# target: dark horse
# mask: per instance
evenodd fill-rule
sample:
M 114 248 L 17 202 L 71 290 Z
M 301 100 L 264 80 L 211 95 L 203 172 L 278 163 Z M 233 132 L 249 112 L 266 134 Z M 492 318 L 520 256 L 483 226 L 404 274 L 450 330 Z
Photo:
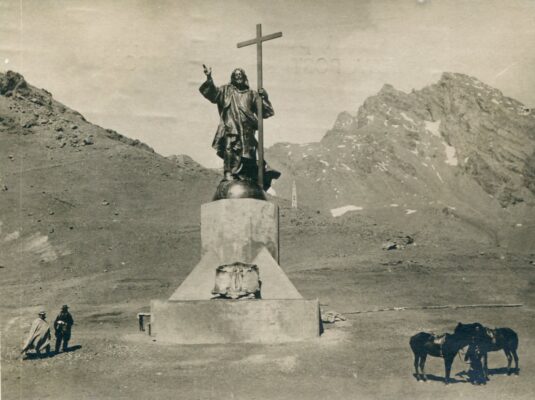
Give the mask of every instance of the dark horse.
M 514 371 L 515 375 L 519 375 L 518 358 L 517 352 L 518 346 L 518 336 L 515 331 L 509 328 L 499 328 L 491 329 L 483 326 L 483 355 L 482 353 L 484 372 L 486 379 L 488 379 L 488 357 L 487 352 L 503 350 L 508 360 L 507 371 L 507 375 L 510 375 Z M 462 334 L 470 336 L 475 334 L 482 325 L 478 323 L 466 324 L 459 323 L 455 329 L 456 333 Z M 511 364 L 514 357 L 515 365 L 514 370 L 511 368 Z
M 410 338 L 410 346 L 414 354 L 414 365 L 416 373 L 415 376 L 418 381 L 426 381 L 427 379 L 424 369 L 427 356 L 440 357 L 444 359 L 445 373 L 445 383 L 448 384 L 450 380 L 451 367 L 455 357 L 460 349 L 468 345 L 473 341 L 473 337 L 465 335 L 465 332 L 451 334 L 447 333 L 443 335 L 438 336 L 431 333 L 424 332 L 420 332 Z

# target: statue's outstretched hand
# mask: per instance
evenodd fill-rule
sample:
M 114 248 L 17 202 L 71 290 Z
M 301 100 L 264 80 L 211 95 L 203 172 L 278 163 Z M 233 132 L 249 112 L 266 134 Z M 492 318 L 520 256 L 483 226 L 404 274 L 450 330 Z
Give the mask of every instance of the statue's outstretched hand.
M 259 89 L 258 93 L 262 99 L 267 100 L 268 100 L 268 95 L 267 91 L 263 88 L 262 88 L 260 89 Z
M 211 74 L 212 70 L 211 67 L 205 67 L 207 66 L 203 64 L 203 71 L 207 78 L 211 78 Z

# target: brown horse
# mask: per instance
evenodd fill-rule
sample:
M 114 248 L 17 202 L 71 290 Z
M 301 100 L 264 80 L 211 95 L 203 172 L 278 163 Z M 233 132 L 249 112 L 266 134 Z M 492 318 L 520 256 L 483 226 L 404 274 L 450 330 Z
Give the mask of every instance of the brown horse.
M 410 338 L 410 346 L 414 354 L 414 358 L 415 376 L 418 381 L 428 381 L 424 369 L 427 356 L 440 357 L 444 359 L 445 373 L 444 384 L 448 384 L 450 380 L 451 367 L 455 357 L 459 350 L 468 345 L 473 339 L 467 336 L 463 333 L 446 334 L 438 336 L 431 333 L 424 332 L 420 332 Z

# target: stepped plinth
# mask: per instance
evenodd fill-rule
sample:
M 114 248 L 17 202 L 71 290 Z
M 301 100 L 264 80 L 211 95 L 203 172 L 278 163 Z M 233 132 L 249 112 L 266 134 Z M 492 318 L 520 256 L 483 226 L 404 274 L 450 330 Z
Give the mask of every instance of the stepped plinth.
M 307 300 L 302 297 L 279 265 L 279 214 L 277 206 L 267 201 L 247 198 L 217 200 L 201 206 L 201 231 L 202 251 L 201 260 L 167 301 L 152 300 L 151 305 L 151 332 L 160 341 L 189 344 L 198 343 L 229 343 L 252 342 L 267 343 L 303 340 L 318 337 L 320 333 L 319 303 L 317 299 Z M 218 267 L 234 263 L 242 263 L 257 266 L 260 283 L 260 295 L 256 298 L 242 298 L 234 299 L 214 298 L 213 291 Z

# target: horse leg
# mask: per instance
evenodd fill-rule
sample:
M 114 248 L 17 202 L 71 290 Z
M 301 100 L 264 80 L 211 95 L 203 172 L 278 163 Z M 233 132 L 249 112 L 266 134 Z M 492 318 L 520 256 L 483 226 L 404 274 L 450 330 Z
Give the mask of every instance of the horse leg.
M 484 379 L 487 381 L 491 380 L 489 379 L 488 362 L 488 352 L 485 352 L 483 356 L 483 367 Z
M 519 361 L 517 353 L 515 349 L 514 349 L 511 351 L 514 358 L 515 364 L 515 375 L 519 375 L 519 370 L 518 361 Z
M 455 355 L 451 356 L 450 355 L 446 355 L 444 356 L 445 374 L 445 384 L 448 385 L 450 380 L 451 367 L 453 362 L 454 358 Z
M 504 349 L 505 354 L 507 358 L 508 363 L 507 364 L 507 375 L 510 376 L 511 374 L 511 370 L 512 356 L 510 350 L 506 348 L 507 349 Z
M 425 364 L 427 355 L 422 355 L 420 359 L 420 368 L 422 379 L 425 383 L 427 380 L 427 378 L 425 372 Z
M 477 379 L 480 384 L 486 385 L 487 379 L 485 372 L 484 364 L 482 362 L 484 355 L 482 354 L 483 355 L 478 355 L 477 364 L 478 369 L 477 374 Z
M 420 356 L 416 354 L 414 354 L 414 360 L 415 376 L 418 382 L 420 380 L 420 376 L 419 371 L 418 369 Z

